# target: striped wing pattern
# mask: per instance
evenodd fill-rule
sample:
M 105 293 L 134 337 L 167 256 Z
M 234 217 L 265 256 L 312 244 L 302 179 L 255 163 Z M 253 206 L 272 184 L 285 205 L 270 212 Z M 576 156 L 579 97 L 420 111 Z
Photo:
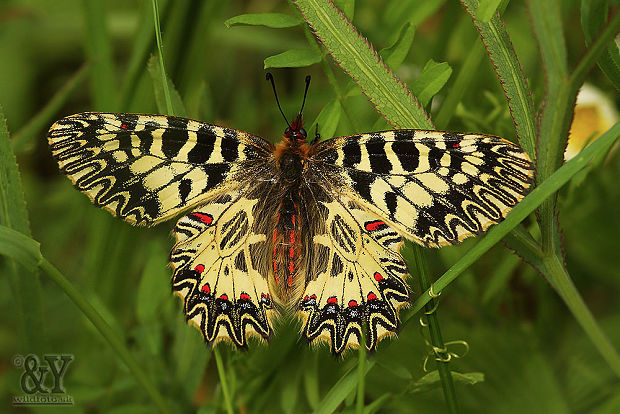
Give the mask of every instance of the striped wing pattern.
M 300 316 L 304 322 L 303 333 L 311 343 L 328 342 L 335 353 L 340 353 L 349 347 L 359 347 L 362 343 L 362 330 L 365 334 L 365 344 L 368 349 L 375 349 L 377 342 L 385 336 L 396 334 L 399 324 L 398 309 L 409 304 L 409 292 L 406 282 L 407 268 L 399 252 L 403 239 L 374 214 L 363 209 L 354 201 L 344 198 L 321 202 L 321 213 L 324 219 L 324 227 L 314 235 L 312 249 L 318 257 L 307 273 L 312 278 L 307 284 L 300 305 Z
M 228 192 L 180 219 L 174 229 L 176 240 L 170 258 L 173 269 L 172 285 L 174 292 L 182 298 L 187 320 L 198 328 L 207 342 L 214 343 L 223 340 L 228 340 L 241 347 L 246 347 L 248 336 L 255 336 L 261 339 L 268 339 L 271 334 L 270 320 L 273 310 L 267 280 L 257 269 L 261 267 L 260 261 L 265 260 L 267 249 L 267 235 L 258 228 L 254 212 L 258 199 L 247 199 L 244 192 L 236 190 Z
M 432 247 L 457 243 L 502 220 L 528 191 L 534 170 L 528 157 L 518 146 L 495 136 L 412 130 L 387 131 L 334 138 L 303 149 L 303 162 L 293 199 L 291 196 L 290 172 L 280 170 L 277 148 L 260 137 L 202 122 L 168 116 L 101 113 L 83 113 L 61 119 L 51 127 L 48 138 L 53 155 L 76 188 L 87 194 L 94 204 L 133 224 L 151 225 L 193 209 L 178 221 L 174 229 L 176 241 L 171 254 L 173 291 L 182 298 L 186 319 L 198 328 L 208 343 L 227 341 L 245 348 L 251 335 L 265 341 L 272 336 L 272 321 L 279 307 L 295 306 L 302 321 L 302 335 L 312 344 L 327 342 L 335 354 L 362 345 L 373 351 L 381 339 L 398 333 L 400 308 L 408 305 L 410 292 L 406 282 L 407 268 L 399 250 L 404 238 Z M 290 289 L 276 289 L 274 266 L 292 265 L 291 274 L 297 278 Z M 290 222 L 304 221 L 285 228 L 287 239 L 276 238 L 279 212 L 286 203 Z M 287 257 L 275 257 L 279 251 Z
M 492 224 L 500 222 L 527 192 L 532 181 L 533 167 L 528 157 L 521 148 L 501 138 L 489 135 L 473 135 L 417 130 L 396 130 L 335 138 L 320 143 L 313 160 L 318 168 L 324 171 L 323 176 L 340 184 L 336 191 L 348 194 L 389 223 L 406 238 L 427 246 L 436 247 L 461 242 L 464 238 L 481 233 Z
M 237 181 L 231 179 L 241 171 L 247 172 L 258 162 L 270 156 L 271 144 L 261 138 L 237 131 L 197 121 L 168 116 L 101 113 L 81 113 L 61 119 L 53 125 L 48 134 L 48 140 L 53 154 L 63 172 L 71 178 L 75 187 L 86 194 L 94 204 L 131 223 L 150 225 L 167 219 L 235 185 Z

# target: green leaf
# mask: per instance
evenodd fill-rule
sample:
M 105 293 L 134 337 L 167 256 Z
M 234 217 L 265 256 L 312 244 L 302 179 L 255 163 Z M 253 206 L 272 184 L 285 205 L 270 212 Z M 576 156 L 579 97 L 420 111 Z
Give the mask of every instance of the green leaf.
M 225 21 L 224 23 L 227 27 L 240 26 L 263 26 L 271 28 L 288 28 L 300 25 L 303 21 L 298 18 L 287 14 L 279 13 L 257 13 L 255 14 L 244 14 L 233 17 Z
M 481 0 L 479 7 L 476 14 L 476 19 L 484 23 L 488 23 L 493 16 L 496 12 L 502 0 Z
M 418 393 L 427 392 L 440 387 L 441 383 L 439 372 L 436 370 L 427 374 L 411 385 L 406 391 L 410 393 Z M 451 373 L 454 382 L 466 385 L 474 385 L 477 383 L 484 381 L 484 374 L 475 372 L 471 373 L 461 373 L 453 371 Z
M 264 61 L 264 69 L 271 68 L 296 67 L 306 67 L 321 62 L 321 55 L 313 50 L 307 49 L 291 49 L 276 55 L 267 57 Z
M 393 70 L 397 69 L 403 62 L 408 54 L 414 39 L 415 33 L 415 28 L 411 23 L 407 22 L 403 26 L 400 31 L 398 38 L 392 45 L 383 49 L 379 53 L 385 63 Z
M 167 78 L 173 111 L 172 115 L 168 113 L 165 96 L 165 92 L 162 80 L 161 66 L 157 57 L 156 56 L 152 56 L 148 63 L 148 70 L 151 75 L 157 106 L 159 113 L 164 114 L 186 117 L 186 110 L 179 94 L 171 80 Z
M 419 77 L 413 82 L 412 87 L 413 92 L 418 98 L 421 104 L 425 106 L 429 103 L 432 97 L 440 91 L 447 82 L 450 77 L 452 72 L 452 69 L 446 62 L 438 63 L 430 59 L 425 65 Z
M 331 2 L 327 4 L 318 0 L 297 0 L 297 5 L 307 21 L 314 30 L 315 34 L 323 43 L 336 62 L 355 80 L 377 109 L 395 128 L 407 128 L 432 129 L 432 124 L 424 110 L 410 92 L 379 59 L 372 46 L 355 29 L 351 24 Z
M 481 36 L 507 99 L 519 141 L 531 159 L 535 159 L 536 140 L 537 136 L 536 119 L 534 111 L 534 103 L 527 83 L 507 32 L 503 23 L 497 15 L 493 16 L 489 22 L 485 23 L 475 18 L 479 4 L 478 0 L 462 0 L 463 5 L 473 21 Z
M 594 40 L 596 36 L 607 21 L 609 4 L 609 0 L 581 0 L 581 23 L 586 41 L 588 45 Z M 616 42 L 610 42 L 604 54 L 597 62 L 598 66 L 617 89 L 620 90 L 620 54 L 618 46 Z
M 317 122 L 318 124 L 318 131 L 323 139 L 328 139 L 334 136 L 337 127 L 342 113 L 342 107 L 338 99 L 334 98 L 326 105 L 323 108 L 310 128 L 308 133 L 312 134 L 315 129 Z
M 15 311 L 20 320 L 20 335 L 23 339 L 22 346 L 26 347 L 30 352 L 41 351 L 40 346 L 45 343 L 44 327 L 41 304 L 43 299 L 36 264 L 41 257 L 38 248 L 38 244 L 33 245 L 34 241 L 30 239 L 30 228 L 22 184 L 18 166 L 12 150 L 3 109 L 0 106 L 0 225 L 19 233 L 5 236 L 0 242 L 5 245 L 0 248 L 5 255 L 9 253 L 17 263 L 9 261 L 0 264 L 0 268 L 7 274 L 12 289 L 15 305 Z M 18 251 L 23 248 L 24 252 Z

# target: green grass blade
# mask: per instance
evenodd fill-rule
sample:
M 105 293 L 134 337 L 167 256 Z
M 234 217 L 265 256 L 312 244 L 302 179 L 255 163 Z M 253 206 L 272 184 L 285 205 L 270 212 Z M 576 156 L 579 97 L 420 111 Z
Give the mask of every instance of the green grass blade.
M 161 66 L 157 57 L 153 56 L 149 61 L 147 67 L 152 79 L 156 104 L 158 109 L 161 114 L 165 114 L 186 117 L 187 113 L 179 93 L 172 82 L 169 78 L 165 81 L 166 77 L 162 75 Z M 168 108 L 168 99 L 171 101 L 172 109 Z M 164 87 L 166 84 L 167 88 Z
M 581 0 L 581 23 L 586 40 L 586 44 L 590 44 L 606 21 L 608 16 L 609 0 Z M 617 44 L 613 42 L 608 45 L 606 50 L 597 63 L 601 70 L 613 84 L 617 90 L 620 90 L 620 52 Z
M 13 291 L 13 295 L 16 305 L 15 311 L 20 320 L 20 337 L 24 339 L 22 345 L 27 351 L 40 352 L 46 341 L 42 310 L 42 292 L 36 267 L 24 266 L 21 260 L 4 262 L 4 264 L 0 263 L 1 269 L 5 270 Z M 26 237 L 31 235 L 30 227 L 19 168 L 12 150 L 3 109 L 0 106 L 0 224 L 21 233 Z M 11 246 L 7 246 L 3 249 L 11 249 Z
M 620 123 L 617 123 L 601 137 L 560 168 L 547 180 L 540 184 L 511 211 L 503 222 L 496 225 L 461 259 L 443 274 L 434 284 L 434 292 L 440 292 L 453 281 L 461 273 L 504 237 L 512 229 L 530 214 L 545 200 L 557 191 L 577 173 L 596 157 L 607 150 L 620 135 Z M 432 298 L 428 289 L 416 300 L 408 311 L 404 321 L 408 320 L 423 308 Z
M 484 49 L 482 43 L 478 39 L 471 49 L 465 61 L 459 71 L 446 97 L 434 119 L 435 124 L 439 130 L 445 130 L 456 111 L 457 106 L 463 97 L 467 89 L 470 85 L 475 76 L 484 56 Z
M 433 355 L 435 355 L 437 369 L 440 379 L 449 413 L 455 414 L 460 412 L 453 381 L 450 369 L 449 358 L 446 347 L 443 340 L 437 314 L 437 307 L 434 298 L 425 305 L 425 316 L 428 326 Z M 405 258 L 407 263 L 413 263 L 416 275 L 418 279 L 421 291 L 426 291 L 432 287 L 429 273 L 422 247 L 415 245 L 411 241 L 406 241 L 404 247 L 400 250 Z
M 119 337 L 111 327 L 82 294 L 65 278 L 63 274 L 44 258 L 42 258 L 40 265 L 41 270 L 60 287 L 71 300 L 91 322 L 108 343 L 115 352 L 123 361 L 127 366 L 129 370 L 148 393 L 155 404 L 162 413 L 169 413 L 170 411 L 162 396 L 157 389 L 154 384 L 127 348 L 123 339 Z
M 66 103 L 71 98 L 73 94 L 82 84 L 89 73 L 90 65 L 85 64 L 73 75 L 69 79 L 54 95 L 46 105 L 24 126 L 14 134 L 12 141 L 13 148 L 16 153 L 20 153 L 33 144 L 33 141 L 40 138 L 39 134 L 50 126 L 58 112 Z
M 97 110 L 113 110 L 116 106 L 117 94 L 116 96 L 117 84 L 115 77 L 115 69 L 113 63 L 112 41 L 107 29 L 107 23 L 106 2 L 102 0 L 84 0 L 83 3 L 86 21 L 86 37 L 85 42 L 87 55 L 92 66 L 90 79 L 92 98 L 94 106 Z
M 339 406 L 356 387 L 358 382 L 358 374 L 356 369 L 349 369 L 335 384 L 321 401 L 318 405 L 317 409 L 314 410 L 314 414 L 330 414 L 336 411 Z M 371 359 L 367 361 L 365 368 L 365 375 L 375 366 L 375 361 Z
M 14 260 L 26 268 L 33 269 L 37 267 L 42 260 L 42 256 L 40 250 L 40 244 L 31 238 L 18 231 L 12 229 L 4 225 L 0 224 L 0 254 L 8 257 Z
M 537 170 L 537 179 L 543 181 L 550 177 L 562 164 L 564 151 L 573 114 L 573 108 L 578 91 L 582 84 L 587 73 L 612 41 L 620 28 L 620 13 L 616 13 L 601 32 L 594 42 L 589 46 L 586 52 L 573 71 L 558 88 L 548 95 L 540 123 L 540 135 L 546 139 L 539 147 Z M 542 238 L 542 246 L 545 253 L 553 252 L 561 256 L 561 242 L 558 230 L 555 198 L 551 198 L 541 205 L 539 213 L 539 219 Z
M 546 278 L 563 300 L 573 315 L 584 330 L 591 341 L 612 370 L 620 378 L 620 356 L 597 322 L 575 286 L 566 270 L 563 260 L 558 255 L 548 255 L 543 260 Z
M 396 128 L 407 128 L 432 129 L 432 123 L 419 103 L 403 83 L 399 81 L 378 56 L 371 45 L 361 36 L 346 17 L 331 3 L 326 4 L 318 0 L 297 0 L 296 3 L 306 20 L 314 30 L 315 34 L 325 46 L 335 60 L 358 84 L 380 113 Z
M 124 111 L 128 110 L 132 96 L 135 92 L 139 82 L 140 78 L 144 73 L 144 69 L 149 58 L 149 54 L 153 47 L 155 36 L 153 28 L 153 21 L 149 13 L 140 13 L 137 26 L 133 38 L 133 42 L 131 52 L 125 72 L 119 94 L 119 110 Z M 164 15 L 171 2 L 160 0 L 159 5 L 161 10 Z M 142 8 L 148 7 L 147 3 L 143 3 Z
M 224 366 L 219 349 L 213 349 L 213 354 L 215 358 L 218 374 L 219 377 L 226 408 L 228 414 L 234 414 L 234 411 L 231 398 L 230 392 L 228 387 L 228 383 L 226 375 L 226 371 Z
M 567 66 L 566 47 L 564 39 L 559 6 L 557 0 L 548 0 L 546 1 L 532 1 L 528 3 L 533 26 L 535 32 L 539 43 L 547 80 L 548 84 L 548 88 L 557 88 L 564 80 L 567 75 Z
M 534 105 L 531 93 L 507 32 L 500 18 L 496 15 L 487 23 L 475 19 L 479 4 L 478 0 L 460 0 L 470 15 L 484 43 L 497 75 L 506 96 L 519 141 L 531 159 L 535 159 L 535 153 L 537 132 Z
M 37 266 L 64 291 L 71 300 L 93 324 L 116 353 L 125 363 L 137 380 L 145 389 L 161 412 L 166 413 L 170 412 L 163 398 L 156 388 L 126 347 L 124 342 L 82 294 L 50 263 L 41 255 L 38 242 L 24 235 L 0 224 L 0 254 L 5 255 L 17 261 L 21 264 L 29 268 Z
M 157 46 L 159 61 L 161 80 L 166 106 L 166 113 L 173 116 L 175 113 L 172 102 L 167 78 L 164 61 L 162 40 L 158 7 L 158 0 L 152 0 L 152 7 Z

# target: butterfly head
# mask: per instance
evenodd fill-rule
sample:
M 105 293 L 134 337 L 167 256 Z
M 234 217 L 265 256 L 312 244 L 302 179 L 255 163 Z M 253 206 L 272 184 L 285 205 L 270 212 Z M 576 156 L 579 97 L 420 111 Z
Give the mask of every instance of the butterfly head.
M 307 133 L 303 126 L 302 115 L 303 114 L 299 113 L 291 124 L 285 129 L 284 135 L 286 138 L 294 140 L 305 141 L 307 137 Z
M 305 141 L 307 137 L 307 133 L 303 127 L 302 115 L 311 78 L 308 74 L 305 79 L 305 89 L 301 108 L 298 114 L 292 123 L 289 124 L 280 105 L 277 94 L 273 77 L 271 73 L 266 73 L 266 80 L 270 82 L 272 86 L 277 105 L 282 115 L 287 123 L 287 127 L 284 133 L 284 137 L 295 141 Z

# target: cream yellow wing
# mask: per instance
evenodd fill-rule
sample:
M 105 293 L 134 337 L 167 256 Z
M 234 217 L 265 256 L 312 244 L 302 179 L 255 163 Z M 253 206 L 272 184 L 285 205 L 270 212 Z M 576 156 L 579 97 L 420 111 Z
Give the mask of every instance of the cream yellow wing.
M 433 247 L 457 243 L 467 237 L 481 233 L 493 224 L 502 221 L 505 216 L 528 192 L 533 176 L 533 166 L 526 153 L 518 146 L 502 138 L 490 135 L 454 133 L 419 130 L 394 130 L 333 138 L 318 144 L 311 159 L 312 168 L 333 186 L 334 191 L 352 198 L 393 226 L 401 235 L 420 244 Z
M 207 201 L 211 197 L 238 186 L 239 182 L 251 180 L 253 175 L 272 155 L 273 146 L 263 139 L 244 132 L 183 118 L 158 115 L 99 113 L 81 113 L 58 120 L 51 128 L 48 134 L 50 148 L 61 169 L 72 181 L 75 187 L 86 194 L 94 204 L 133 224 L 151 225 L 175 216 L 185 210 Z
M 267 236 L 256 218 L 258 198 L 248 198 L 248 191 L 235 190 L 217 198 L 193 211 L 179 220 L 174 230 L 176 241 L 170 259 L 174 271 L 172 283 L 173 290 L 183 299 L 186 319 L 200 330 L 205 340 L 211 343 L 227 340 L 241 347 L 246 347 L 248 336 L 256 336 L 267 341 L 272 332 L 270 320 L 274 312 L 265 273 L 268 256 Z
M 372 351 L 383 337 L 396 334 L 399 327 L 398 309 L 409 304 L 409 291 L 406 282 L 407 268 L 399 252 L 402 241 L 401 237 L 375 214 L 368 212 L 353 200 L 342 197 L 317 202 L 322 223 L 317 223 L 311 244 L 309 266 L 307 270 L 307 284 L 300 303 L 299 313 L 303 321 L 303 334 L 311 343 L 329 342 L 333 352 L 338 354 L 350 347 L 359 347 L 362 342 L 362 330 L 365 336 L 365 346 Z

